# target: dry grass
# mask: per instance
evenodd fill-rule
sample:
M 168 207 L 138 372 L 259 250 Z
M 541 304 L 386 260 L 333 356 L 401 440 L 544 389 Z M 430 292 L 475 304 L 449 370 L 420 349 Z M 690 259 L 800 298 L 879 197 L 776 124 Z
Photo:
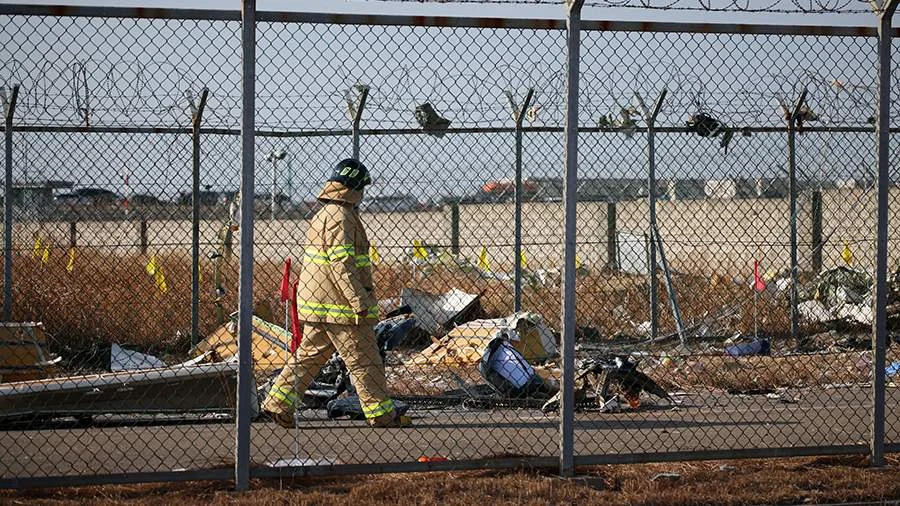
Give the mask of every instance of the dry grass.
M 428 504 L 467 505 L 480 503 L 525 505 L 560 504 L 661 505 L 815 504 L 856 501 L 883 501 L 900 497 L 900 469 L 896 458 L 889 458 L 887 468 L 871 470 L 862 456 L 749 460 L 729 462 L 703 462 L 604 466 L 579 469 L 579 475 L 588 479 L 565 480 L 554 477 L 551 470 L 478 471 L 419 474 L 397 474 L 282 480 L 254 480 L 251 493 L 229 492 L 229 484 L 206 482 L 72 488 L 23 491 L 0 491 L 0 502 L 11 504 L 139 504 L 143 505 L 188 504 L 228 505 L 235 504 L 271 505 L 278 504 L 328 505 L 397 504 Z M 675 481 L 650 479 L 660 472 L 678 473 L 681 477 Z
M 182 256 L 157 256 L 157 263 L 164 268 L 169 292 L 161 294 L 145 269 L 148 256 L 125 257 L 87 251 L 79 253 L 72 273 L 66 271 L 64 261 L 51 261 L 46 265 L 26 254 L 15 259 L 14 317 L 19 320 L 42 320 L 51 336 L 52 350 L 69 360 L 69 369 L 102 368 L 109 358 L 102 348 L 114 342 L 157 355 L 173 363 L 184 358 L 190 346 L 190 263 Z M 673 390 L 698 386 L 728 389 L 769 388 L 866 381 L 872 365 L 857 353 L 793 357 L 750 357 L 693 356 L 663 366 L 652 360 L 645 361 L 641 369 Z M 600 339 L 630 330 L 646 317 L 646 282 L 638 276 L 597 272 L 579 277 L 577 288 L 577 316 L 579 324 L 597 327 Z M 489 318 L 510 314 L 513 296 L 509 282 L 484 276 L 478 271 L 443 265 L 430 267 L 426 275 L 407 266 L 381 266 L 375 269 L 376 286 L 382 297 L 397 296 L 404 287 L 410 286 L 436 293 L 455 287 L 473 293 L 484 293 L 482 304 Z M 695 321 L 746 294 L 744 288 L 731 283 L 688 276 L 679 276 L 679 300 L 686 321 Z M 452 376 L 430 367 L 424 370 L 399 367 L 392 376 L 392 383 L 399 392 L 410 394 L 432 394 L 457 385 Z M 276 290 L 281 277 L 281 264 L 263 261 L 257 263 L 254 280 L 256 301 L 275 307 L 276 321 L 280 314 Z M 524 292 L 524 308 L 541 313 L 553 328 L 560 315 L 559 287 L 528 286 Z M 201 265 L 200 332 L 202 337 L 215 330 L 215 310 L 212 297 L 213 265 L 205 258 Z M 771 334 L 788 327 L 787 313 L 777 300 L 765 299 L 760 306 L 761 327 Z M 223 263 L 226 313 L 236 309 L 237 258 Z M 731 330 L 752 330 L 748 299 L 739 317 L 730 322 Z M 468 379 L 479 380 L 472 371 L 453 371 Z M 661 312 L 663 325 L 671 324 L 669 312 Z M 661 290 L 661 307 L 666 308 L 665 290 Z
M 799 388 L 832 384 L 860 383 L 870 380 L 872 369 L 871 351 L 780 356 L 754 356 L 746 357 L 712 356 L 689 356 L 675 361 L 643 367 L 643 371 L 669 390 L 685 390 L 697 386 L 717 388 L 725 390 L 742 390 L 792 388 Z M 889 353 L 888 362 L 892 360 L 896 353 Z
M 860 384 L 871 380 L 872 362 L 871 351 L 778 356 L 733 357 L 718 355 L 692 355 L 677 357 L 664 362 L 653 359 L 645 359 L 640 369 L 668 391 L 702 389 L 715 389 L 733 391 L 774 390 L 784 388 L 800 388 L 842 384 Z M 457 377 L 471 384 L 484 382 L 477 371 L 477 364 L 459 366 L 437 365 L 419 365 L 406 362 L 387 367 L 390 390 L 403 395 L 437 395 L 444 391 L 459 388 Z M 560 369 L 554 364 L 537 369 L 543 376 L 560 382 Z M 896 352 L 890 351 L 887 358 L 888 363 L 900 359 Z
M 55 340 L 55 351 L 66 354 L 116 342 L 161 355 L 184 355 L 190 344 L 190 265 L 187 257 L 161 254 L 156 260 L 164 269 L 169 291 L 161 295 L 145 269 L 149 257 L 140 255 L 122 256 L 92 251 L 79 251 L 72 273 L 66 272 L 65 252 L 57 251 L 46 265 L 26 254 L 15 257 L 14 290 L 14 319 L 43 321 Z M 577 288 L 577 320 L 579 325 L 595 327 L 601 337 L 633 332 L 633 324 L 647 320 L 646 283 L 641 277 L 595 271 L 579 278 Z M 442 292 L 454 287 L 475 293 L 484 293 L 482 303 L 489 317 L 507 316 L 512 310 L 513 294 L 510 282 L 485 277 L 480 272 L 445 266 L 434 266 L 425 276 L 420 272 L 414 277 L 410 266 L 382 265 L 375 268 L 376 288 L 381 297 L 396 297 L 403 287 L 412 286 L 433 292 Z M 676 281 L 680 305 L 685 321 L 698 321 L 726 306 L 742 305 L 741 317 L 729 323 L 733 330 L 748 331 L 752 328 L 752 313 L 746 287 L 695 276 L 679 276 Z M 560 318 L 560 293 L 557 284 L 527 286 L 523 293 L 523 308 L 542 314 L 554 328 Z M 254 284 L 256 302 L 265 302 L 278 309 L 277 289 L 281 276 L 281 262 L 262 259 L 255 266 Z M 200 334 L 205 335 L 215 329 L 215 312 L 213 302 L 213 264 L 205 258 L 201 261 Z M 783 302 L 767 298 L 760 304 L 761 328 L 771 334 L 783 334 L 788 327 L 787 312 Z M 233 258 L 223 264 L 226 312 L 236 311 L 237 259 Z M 665 329 L 673 327 L 664 288 L 660 287 L 661 323 Z

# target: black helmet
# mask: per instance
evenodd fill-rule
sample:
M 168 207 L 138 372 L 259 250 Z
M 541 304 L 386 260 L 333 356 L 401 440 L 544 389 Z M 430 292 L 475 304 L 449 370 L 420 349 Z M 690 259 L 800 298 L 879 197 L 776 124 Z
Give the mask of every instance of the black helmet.
M 365 186 L 371 183 L 371 180 L 368 169 L 359 161 L 355 159 L 349 158 L 341 161 L 335 166 L 331 175 L 328 181 L 334 181 L 342 184 L 351 190 L 362 191 Z

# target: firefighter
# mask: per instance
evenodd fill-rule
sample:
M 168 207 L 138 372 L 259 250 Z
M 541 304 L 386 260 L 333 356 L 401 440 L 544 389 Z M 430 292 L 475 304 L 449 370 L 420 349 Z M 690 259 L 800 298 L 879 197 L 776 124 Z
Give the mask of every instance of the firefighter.
M 289 429 L 294 426 L 294 411 L 304 392 L 318 372 L 336 350 L 344 361 L 360 399 L 362 410 L 372 427 L 401 427 L 411 425 L 410 417 L 399 415 L 387 393 L 384 366 L 378 350 L 373 325 L 377 323 L 378 308 L 373 289 L 369 243 L 358 210 L 364 188 L 372 181 L 367 168 L 356 159 L 344 159 L 337 164 L 317 199 L 324 205 L 309 222 L 297 297 L 298 317 L 304 322 L 302 342 L 274 382 L 262 407 L 276 423 Z

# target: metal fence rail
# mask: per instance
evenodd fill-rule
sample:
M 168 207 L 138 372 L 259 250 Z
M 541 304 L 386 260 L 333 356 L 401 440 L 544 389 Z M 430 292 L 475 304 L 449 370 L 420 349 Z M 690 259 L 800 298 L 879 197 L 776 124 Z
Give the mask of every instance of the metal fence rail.
M 577 1 L 567 21 L 255 12 L 255 2 L 245 2 L 244 12 L 0 5 L 0 81 L 6 88 L 4 316 L 0 340 L 0 486 L 189 479 L 230 477 L 243 489 L 250 477 L 457 469 L 559 464 L 563 475 L 584 464 L 871 452 L 875 463 L 897 443 L 896 393 L 886 387 L 900 359 L 885 341 L 895 324 L 895 208 L 898 178 L 889 169 L 889 128 L 900 110 L 889 97 L 892 7 L 885 8 L 880 28 L 581 21 Z M 324 377 L 289 431 L 258 415 L 259 404 L 290 352 L 290 321 L 279 292 L 286 257 L 296 280 L 320 189 L 335 162 L 352 155 L 366 163 L 375 179 L 359 208 L 371 243 L 369 257 L 382 316 L 405 303 L 413 306 L 418 330 L 383 358 L 389 392 L 414 415 L 414 428 L 374 430 L 361 421 L 335 418 L 322 400 L 335 394 Z M 516 323 L 498 320 L 528 311 L 511 341 L 543 387 L 511 397 L 489 387 L 479 370 L 490 337 Z M 666 391 L 669 399 L 630 388 L 616 354 Z M 540 409 L 557 389 L 562 407 Z

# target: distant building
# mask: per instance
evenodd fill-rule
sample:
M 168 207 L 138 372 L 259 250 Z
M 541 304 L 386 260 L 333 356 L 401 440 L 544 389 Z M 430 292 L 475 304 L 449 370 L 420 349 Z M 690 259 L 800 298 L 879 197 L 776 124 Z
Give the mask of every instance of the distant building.
M 647 188 L 647 180 L 642 178 L 605 178 L 583 179 L 577 180 L 576 193 L 578 201 L 590 201 L 611 202 L 633 200 L 646 197 L 648 193 Z M 562 179 L 557 178 L 536 178 L 531 180 L 538 186 L 531 201 L 558 201 L 562 199 L 563 191 Z
M 756 184 L 756 197 L 761 198 L 784 198 L 788 196 L 789 192 L 789 179 L 782 177 L 777 178 L 758 178 Z
M 708 198 L 717 199 L 744 199 L 757 197 L 757 180 L 748 178 L 734 178 L 732 179 L 711 179 L 706 182 L 704 188 L 704 193 Z
M 706 180 L 702 179 L 670 179 L 668 180 L 662 180 L 658 182 L 659 194 L 660 198 L 674 201 L 683 200 L 687 200 L 702 199 L 706 196 L 704 192 Z
M 75 184 L 69 181 L 53 180 L 13 183 L 12 190 L 12 203 L 15 215 L 21 219 L 45 219 L 52 215 L 55 210 L 55 192 L 59 190 L 71 190 Z

